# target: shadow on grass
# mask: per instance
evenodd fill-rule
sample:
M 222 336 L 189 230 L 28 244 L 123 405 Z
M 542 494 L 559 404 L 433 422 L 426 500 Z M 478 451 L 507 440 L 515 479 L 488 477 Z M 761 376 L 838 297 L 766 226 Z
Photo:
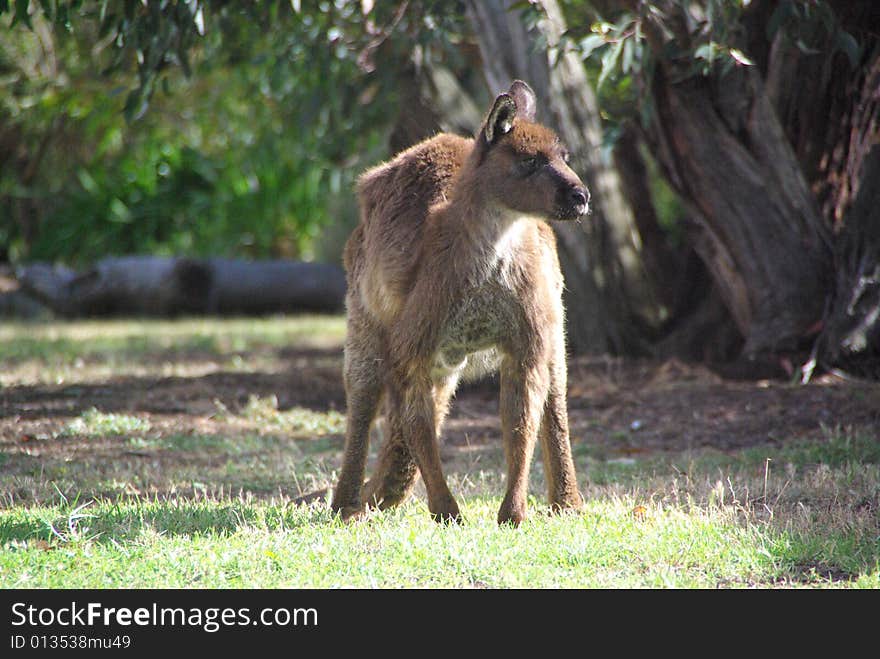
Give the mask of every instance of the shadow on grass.
M 856 533 L 840 535 L 829 545 L 827 536 L 820 532 L 803 534 L 794 545 L 775 553 L 778 569 L 778 575 L 774 581 L 780 585 L 815 584 L 819 582 L 842 583 L 854 580 L 861 576 L 876 573 L 880 567 L 880 547 L 875 538 L 866 538 Z
M 105 381 L 64 385 L 45 384 L 8 386 L 0 390 L 0 417 L 13 417 L 24 419 L 75 417 L 92 408 L 97 408 L 104 412 L 144 412 L 158 414 L 174 414 L 190 411 L 191 404 L 217 401 L 233 412 L 245 406 L 250 396 L 276 396 L 281 410 L 299 406 L 321 411 L 345 409 L 345 398 L 341 375 L 341 354 L 339 350 L 285 350 L 283 361 L 287 363 L 285 370 L 278 373 L 223 371 L 192 377 L 127 376 L 115 377 Z

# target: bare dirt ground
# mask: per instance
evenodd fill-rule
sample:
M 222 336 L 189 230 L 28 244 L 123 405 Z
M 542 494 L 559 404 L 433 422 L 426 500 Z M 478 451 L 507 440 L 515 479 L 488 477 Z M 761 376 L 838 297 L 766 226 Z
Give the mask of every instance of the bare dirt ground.
M 672 362 L 629 361 L 612 359 L 572 359 L 569 369 L 569 408 L 574 448 L 607 458 L 710 447 L 723 452 L 822 436 L 827 428 L 852 427 L 875 433 L 880 426 L 880 386 L 831 375 L 821 376 L 805 387 L 780 381 L 727 381 L 705 368 Z M 0 453 L 6 454 L 7 465 L 0 459 L 0 471 L 15 472 L 15 455 L 70 460 L 87 452 L 99 453 L 102 460 L 127 459 L 136 452 L 129 443 L 64 435 L 64 427 L 88 410 L 131 415 L 149 420 L 153 437 L 180 435 L 236 437 L 243 429 L 217 410 L 239 413 L 254 398 L 276 397 L 278 412 L 296 408 L 344 412 L 345 400 L 341 379 L 340 350 L 282 349 L 276 351 L 273 372 L 240 372 L 219 367 L 191 376 L 112 376 L 97 381 L 18 385 L 0 387 Z M 460 388 L 444 433 L 445 452 L 500 443 L 497 383 L 490 380 Z M 337 431 L 326 442 L 330 462 L 339 458 L 343 439 Z M 200 359 L 201 355 L 175 355 L 175 360 Z M 141 457 L 150 453 L 149 445 L 141 450 Z

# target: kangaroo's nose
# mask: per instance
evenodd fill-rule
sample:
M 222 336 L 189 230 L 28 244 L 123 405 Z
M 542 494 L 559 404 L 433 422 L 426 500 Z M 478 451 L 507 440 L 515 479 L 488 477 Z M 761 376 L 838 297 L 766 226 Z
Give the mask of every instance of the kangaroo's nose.
M 572 205 L 581 206 L 588 204 L 589 200 L 589 192 L 584 188 L 575 187 L 569 190 L 569 198 Z
M 578 214 L 582 215 L 590 212 L 589 204 L 590 198 L 589 190 L 585 187 L 575 186 L 570 189 L 568 194 L 569 202 L 573 208 L 577 209 Z
M 582 216 L 590 213 L 589 203 L 590 199 L 590 194 L 587 188 L 582 183 L 578 182 L 557 189 L 557 219 L 574 220 Z

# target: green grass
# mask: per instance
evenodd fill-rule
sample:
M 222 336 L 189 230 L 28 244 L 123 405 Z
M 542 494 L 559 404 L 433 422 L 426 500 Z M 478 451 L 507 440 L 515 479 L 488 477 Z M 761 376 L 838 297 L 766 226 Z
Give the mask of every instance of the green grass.
M 132 433 L 140 433 L 148 431 L 151 427 L 149 422 L 136 416 L 111 413 L 102 413 L 95 408 L 91 408 L 80 416 L 69 423 L 62 430 L 60 435 L 75 436 L 102 437 L 116 435 L 124 435 Z
M 649 501 L 641 515 L 632 513 L 642 500 L 632 495 L 597 497 L 578 515 L 551 516 L 539 508 L 519 529 L 499 528 L 493 523 L 498 499 L 478 497 L 466 498 L 463 511 L 468 523 L 450 527 L 434 525 L 420 501 L 351 525 L 338 522 L 320 505 L 310 507 L 242 500 L 99 501 L 87 506 L 67 505 L 4 512 L 0 519 L 0 583 L 4 587 L 384 587 L 509 587 L 552 588 L 587 587 L 678 587 L 682 588 L 827 585 L 879 588 L 877 548 L 853 530 L 826 537 L 810 531 L 779 528 L 769 523 L 743 523 L 740 512 L 731 508 L 682 508 Z
M 345 415 L 336 411 L 318 412 L 305 408 L 297 407 L 283 411 L 279 411 L 277 397 L 273 395 L 266 398 L 251 396 L 239 416 L 246 420 L 266 429 L 282 432 L 290 436 L 308 436 L 312 437 L 330 434 L 343 434 L 345 427 Z M 227 413 L 222 418 L 230 418 Z
M 272 350 L 292 345 L 309 348 L 338 348 L 345 336 L 345 320 L 341 316 L 316 316 L 214 319 L 193 318 L 172 320 L 138 319 L 67 321 L 44 323 L 11 322 L 0 325 L 0 386 L 36 382 L 61 382 L 76 379 L 84 366 L 106 377 L 131 373 L 177 375 L 192 369 L 188 362 L 214 361 L 228 370 L 269 370 Z M 252 353 L 247 360 L 242 359 L 241 353 Z M 260 358 L 268 352 L 269 362 Z
M 551 515 L 545 505 L 543 465 L 535 461 L 530 482 L 530 517 L 517 529 L 499 528 L 494 521 L 504 488 L 503 452 L 498 441 L 444 449 L 444 468 L 466 518 L 462 525 L 438 526 L 430 520 L 421 484 L 408 504 L 347 525 L 333 518 L 324 500 L 305 507 L 292 503 L 299 493 L 334 485 L 340 464 L 345 420 L 340 411 L 279 406 L 277 396 L 243 393 L 236 404 L 219 402 L 172 420 L 126 407 L 103 411 L 84 405 L 69 415 L 49 416 L 37 435 L 21 438 L 15 426 L 0 438 L 0 588 L 440 587 L 457 588 L 737 588 L 741 587 L 880 588 L 880 441 L 874 428 L 828 428 L 819 436 L 724 452 L 712 449 L 618 455 L 612 448 L 575 442 L 574 453 L 587 508 L 575 514 Z M 22 325 L 0 329 L 0 360 L 5 384 L 54 381 L 40 369 L 55 369 L 74 384 L 112 386 L 111 376 L 138 359 L 144 369 L 165 361 L 191 371 L 204 354 L 229 369 L 269 369 L 290 344 L 339 349 L 345 324 L 338 317 L 223 321 L 52 323 L 40 328 Z
M 696 588 L 725 587 L 880 587 L 880 525 L 878 519 L 880 464 L 844 459 L 835 465 L 809 462 L 817 455 L 862 442 L 840 430 L 824 440 L 764 453 L 763 463 L 750 459 L 721 469 L 712 455 L 691 457 L 686 472 L 677 467 L 687 456 L 668 461 L 647 460 L 621 472 L 617 465 L 587 460 L 580 470 L 588 475 L 586 510 L 576 514 L 551 515 L 543 503 L 541 467 L 537 463 L 532 483 L 531 516 L 519 529 L 500 528 L 494 523 L 503 479 L 499 473 L 456 463 L 450 467 L 450 479 L 463 505 L 465 524 L 447 527 L 431 522 L 422 494 L 394 511 L 372 513 L 366 520 L 345 525 L 331 516 L 325 502 L 297 507 L 288 497 L 203 490 L 177 496 L 70 497 L 57 490 L 53 502 L 0 510 L 0 587 L 379 587 Z M 278 448 L 278 438 L 252 436 L 244 450 L 257 451 L 261 441 Z M 767 469 L 767 459 L 780 464 L 779 474 Z M 253 478 L 257 474 L 252 465 L 244 468 Z
M 152 351 L 174 349 L 181 352 L 189 350 L 223 353 L 244 351 L 264 346 L 284 346 L 293 344 L 316 347 L 339 344 L 345 333 L 345 319 L 338 316 L 287 317 L 213 319 L 195 318 L 171 320 L 141 319 L 99 320 L 42 323 L 9 322 L 0 327 L 0 361 L 75 359 L 114 353 L 124 356 L 141 355 Z

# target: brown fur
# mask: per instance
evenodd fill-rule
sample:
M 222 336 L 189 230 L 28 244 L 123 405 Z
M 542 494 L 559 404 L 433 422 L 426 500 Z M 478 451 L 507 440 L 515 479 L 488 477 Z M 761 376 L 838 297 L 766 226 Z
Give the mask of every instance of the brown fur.
M 369 504 L 383 509 L 403 501 L 411 492 L 419 473 L 424 477 L 430 511 L 437 520 L 458 520 L 459 510 L 442 472 L 437 440 L 451 398 L 460 379 L 500 366 L 502 432 L 508 468 L 507 492 L 498 515 L 499 522 L 519 523 L 525 517 L 528 471 L 537 436 L 541 437 L 551 506 L 556 510 L 581 507 L 569 442 L 566 403 L 566 376 L 561 277 L 553 232 L 543 219 L 573 219 L 586 210 L 589 193 L 565 162 L 565 152 L 554 132 L 534 122 L 534 96 L 526 84 L 516 81 L 509 92 L 498 97 L 476 141 L 442 133 L 421 143 L 362 175 L 357 186 L 362 219 L 346 245 L 348 331 L 344 374 L 349 411 L 344 462 L 332 505 L 345 519 L 358 514 Z M 372 479 L 362 494 L 370 426 L 384 397 L 388 432 Z

